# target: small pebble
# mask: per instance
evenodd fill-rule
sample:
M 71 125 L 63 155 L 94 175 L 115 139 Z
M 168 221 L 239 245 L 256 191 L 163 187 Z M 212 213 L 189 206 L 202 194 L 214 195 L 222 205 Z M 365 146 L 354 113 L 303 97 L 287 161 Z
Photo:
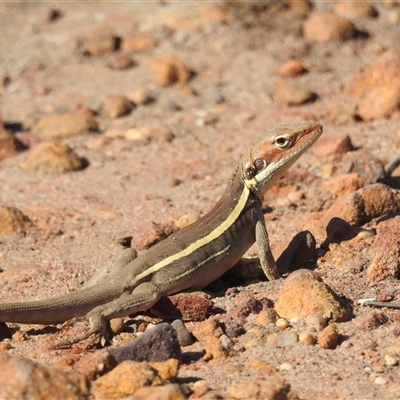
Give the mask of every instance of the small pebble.
M 126 96 L 122 95 L 108 95 L 104 100 L 102 105 L 103 113 L 108 117 L 114 119 L 129 114 L 133 108 L 133 104 Z
M 148 93 L 143 89 L 137 89 L 132 91 L 127 94 L 128 99 L 137 105 L 145 105 L 149 103 L 153 100 L 149 93 Z
M 279 318 L 276 322 L 276 326 L 282 330 L 284 330 L 289 326 L 289 322 L 285 319 L 283 318 Z
M 352 347 L 352 343 L 348 340 L 347 340 L 343 342 L 342 341 L 341 347 L 345 349 L 348 349 Z
M 227 335 L 223 334 L 220 338 L 221 344 L 224 349 L 228 349 L 232 347 L 233 343 L 229 338 Z
M 135 63 L 133 59 L 127 54 L 123 53 L 112 53 L 108 56 L 107 65 L 112 69 L 121 70 L 129 68 L 135 66 Z
M 395 358 L 387 354 L 384 356 L 385 364 L 388 366 L 394 366 L 398 365 L 398 360 Z
M 279 367 L 279 370 L 282 371 L 290 371 L 294 369 L 292 365 L 288 362 L 286 362 L 282 363 Z
M 124 323 L 122 318 L 112 318 L 109 323 L 111 331 L 116 335 L 120 334 L 123 331 L 124 327 Z
M 299 75 L 305 72 L 306 70 L 301 60 L 293 59 L 285 62 L 280 65 L 276 68 L 275 73 L 281 77 L 290 77 L 294 76 Z
M 187 329 L 185 325 L 182 320 L 178 319 L 174 320 L 171 324 L 172 326 L 175 330 L 177 334 L 178 339 L 180 346 L 186 346 L 190 345 L 194 343 L 194 339 L 193 337 Z
M 154 61 L 151 66 L 151 71 L 155 80 L 159 85 L 163 86 L 167 86 L 172 84 L 176 82 L 184 83 L 189 81 L 191 77 L 191 72 L 187 65 L 181 60 L 173 56 L 168 56 L 161 59 Z
M 339 332 L 337 326 L 334 324 L 330 324 L 318 334 L 318 343 L 321 348 L 328 349 L 332 349 L 336 348 L 339 337 Z
M 389 22 L 390 23 L 394 25 L 399 23 L 400 21 L 400 10 L 398 9 L 392 9 L 394 10 L 390 10 L 387 14 L 387 19 Z
M 274 324 L 275 324 L 278 318 L 276 313 L 275 310 L 271 309 L 267 309 L 267 310 L 261 312 L 257 317 L 257 323 L 261 325 Z
M 0 342 L 0 352 L 5 351 L 7 351 L 11 349 L 11 345 L 10 341 L 3 341 L 5 342 Z
M 282 331 L 278 333 L 274 333 L 268 336 L 267 341 L 267 345 L 270 345 L 280 347 L 292 346 L 296 344 L 297 343 L 299 338 L 298 337 L 297 333 L 296 333 L 292 331 Z
M 327 325 L 327 322 L 321 314 L 317 313 L 313 313 L 309 315 L 308 316 L 306 320 L 307 325 L 311 327 L 316 329 L 317 332 L 319 332 L 323 330 Z
M 301 332 L 299 336 L 299 342 L 306 345 L 314 345 L 316 341 L 315 337 L 310 333 L 308 332 Z
M 385 385 L 387 382 L 388 381 L 384 378 L 380 376 L 379 376 L 375 378 L 374 383 L 378 385 Z
M 185 228 L 185 227 L 194 223 L 198 218 L 199 217 L 195 214 L 194 213 L 190 214 L 185 214 L 178 218 L 174 223 L 175 227 L 179 229 Z

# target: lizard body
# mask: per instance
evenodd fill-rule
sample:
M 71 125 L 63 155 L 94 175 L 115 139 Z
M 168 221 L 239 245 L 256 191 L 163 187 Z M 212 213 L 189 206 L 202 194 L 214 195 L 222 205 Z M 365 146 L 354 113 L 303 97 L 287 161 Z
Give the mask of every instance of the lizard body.
M 209 212 L 193 224 L 173 234 L 137 257 L 133 249 L 126 249 L 112 266 L 112 270 L 101 276 L 80 290 L 63 296 L 38 301 L 0 304 L 0 322 L 12 322 L 30 324 L 57 324 L 72 320 L 89 320 L 91 327 L 88 332 L 69 342 L 73 343 L 88 337 L 93 334 L 105 333 L 105 323 L 112 318 L 125 316 L 149 309 L 163 296 L 169 295 L 188 289 L 200 289 L 217 279 L 238 262 L 253 243 L 257 242 L 261 266 L 270 281 L 279 277 L 275 262 L 270 249 L 264 218 L 261 209 L 263 195 L 276 181 L 322 134 L 322 127 L 319 123 L 279 127 L 274 129 L 245 154 L 235 171 L 222 197 Z

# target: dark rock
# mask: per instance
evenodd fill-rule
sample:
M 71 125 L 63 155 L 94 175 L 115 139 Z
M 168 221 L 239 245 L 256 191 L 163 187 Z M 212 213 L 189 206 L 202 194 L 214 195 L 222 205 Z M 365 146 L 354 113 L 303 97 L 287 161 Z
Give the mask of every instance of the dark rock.
M 181 351 L 177 335 L 175 330 L 169 323 L 162 323 L 147 331 L 127 345 L 115 348 L 110 348 L 109 351 L 118 364 L 126 360 L 143 361 L 165 361 L 171 358 L 181 359 Z

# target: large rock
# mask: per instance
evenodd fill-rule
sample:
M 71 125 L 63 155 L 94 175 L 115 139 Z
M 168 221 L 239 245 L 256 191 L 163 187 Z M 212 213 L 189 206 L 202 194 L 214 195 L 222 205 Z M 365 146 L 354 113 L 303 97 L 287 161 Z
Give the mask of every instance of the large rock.
M 317 273 L 307 270 L 302 269 L 294 272 L 287 278 L 276 303 L 275 308 L 279 316 L 289 319 L 294 318 L 304 319 L 312 313 L 327 314 L 331 314 L 332 321 L 345 321 L 348 317 L 346 311 L 339 302 L 336 295 L 322 280 Z
M 400 216 L 395 217 L 384 221 L 377 225 L 377 234 L 373 243 L 369 251 L 372 260 L 367 270 L 367 275 L 370 280 L 375 281 L 380 281 L 386 278 L 391 278 L 400 279 L 400 244 L 399 240 L 400 236 Z
M 75 151 L 66 144 L 58 140 L 52 140 L 50 139 L 40 143 L 27 153 L 26 158 L 20 167 L 25 170 L 43 173 L 61 173 L 75 171 L 83 169 L 85 166 L 85 161 L 78 156 Z
M 42 139 L 53 138 L 64 138 L 82 134 L 90 131 L 94 131 L 98 130 L 98 125 L 93 112 L 89 109 L 84 109 L 76 113 L 70 113 L 50 116 L 43 119 L 39 122 L 35 129 L 35 134 Z
M 52 368 L 47 368 L 28 359 L 20 357 L 11 356 L 5 353 L 0 353 L 0 364 L 2 368 L 0 375 L 0 398 L 3 400 L 28 399 L 33 400 L 51 400 L 56 399 L 83 400 L 89 398 L 89 392 L 88 383 L 84 377 L 77 373 L 65 372 Z

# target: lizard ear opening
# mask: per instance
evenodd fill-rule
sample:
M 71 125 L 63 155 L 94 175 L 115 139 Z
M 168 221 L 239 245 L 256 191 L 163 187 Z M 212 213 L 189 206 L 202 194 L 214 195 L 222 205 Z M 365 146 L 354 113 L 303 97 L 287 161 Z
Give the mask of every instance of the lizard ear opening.
M 268 165 L 265 159 L 256 159 L 254 162 L 254 166 L 257 172 L 259 172 L 266 168 L 267 164 Z

